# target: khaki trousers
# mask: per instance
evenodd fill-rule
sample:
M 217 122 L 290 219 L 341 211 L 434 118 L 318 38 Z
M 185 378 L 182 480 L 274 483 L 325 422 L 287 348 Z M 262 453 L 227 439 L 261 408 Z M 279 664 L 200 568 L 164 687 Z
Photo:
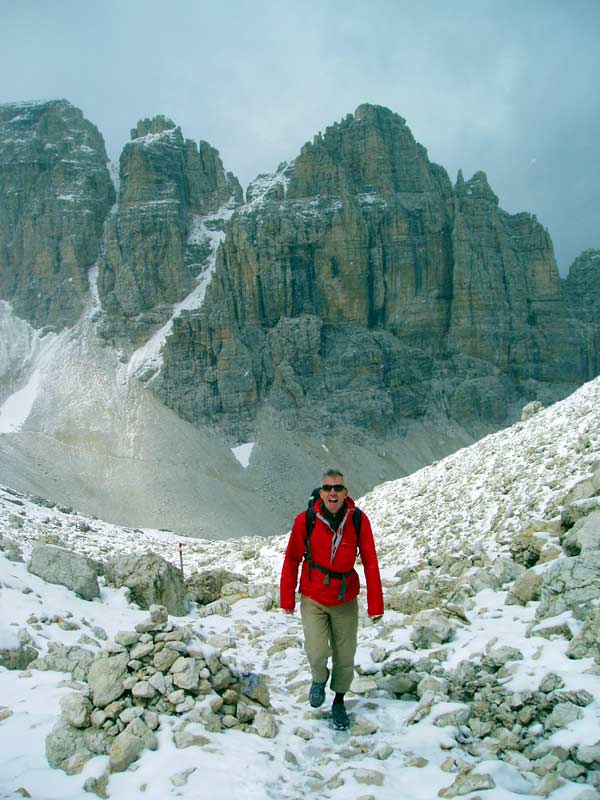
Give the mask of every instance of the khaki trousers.
M 335 606 L 324 606 L 302 595 L 301 600 L 301 612 L 305 641 L 305 650 L 311 669 L 313 682 L 326 682 L 328 675 L 327 665 L 328 657 L 332 655 L 332 675 L 330 686 L 334 692 L 345 693 L 350 688 L 354 675 L 354 660 L 357 644 L 358 618 L 358 602 L 356 598 L 348 602 Z

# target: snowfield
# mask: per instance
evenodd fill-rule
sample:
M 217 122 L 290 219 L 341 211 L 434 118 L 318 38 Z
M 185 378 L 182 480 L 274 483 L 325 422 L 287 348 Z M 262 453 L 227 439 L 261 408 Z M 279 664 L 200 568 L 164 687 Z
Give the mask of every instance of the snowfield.
M 212 542 L 154 530 L 120 527 L 17 493 L 9 487 L 0 488 L 0 652 L 28 640 L 43 656 L 53 643 L 82 644 L 97 653 L 117 634 L 148 618 L 148 612 L 131 603 L 126 589 L 108 586 L 102 577 L 100 598 L 87 602 L 62 585 L 50 584 L 26 570 L 33 544 L 40 539 L 101 561 L 133 553 L 157 553 L 178 567 L 181 551 L 185 575 L 222 567 L 245 576 L 252 590 L 231 604 L 231 613 L 200 616 L 201 607 L 192 603 L 189 615 L 171 621 L 191 627 L 200 639 L 220 650 L 235 672 L 266 675 L 277 734 L 272 738 L 239 728 L 210 731 L 197 722 L 189 724 L 204 743 L 177 749 L 172 735 L 181 718 L 162 714 L 156 751 L 145 750 L 127 771 L 110 774 L 106 792 L 113 798 L 211 797 L 217 800 L 294 800 L 310 797 L 350 800 L 428 800 L 440 796 L 504 800 L 545 796 L 558 800 L 591 800 L 598 795 L 600 768 L 592 758 L 584 769 L 573 755 L 598 746 L 600 738 L 600 665 L 591 658 L 568 658 L 569 641 L 558 628 L 577 638 L 584 623 L 570 611 L 536 623 L 539 601 L 506 605 L 513 577 L 486 585 L 486 576 L 508 570 L 514 537 L 528 531 L 539 544 L 541 556 L 533 571 L 542 576 L 564 555 L 557 534 L 563 508 L 583 495 L 594 506 L 598 490 L 578 491 L 600 468 L 600 379 L 594 380 L 563 401 L 403 479 L 382 484 L 357 502 L 372 520 L 388 608 L 382 621 L 373 625 L 362 606 L 356 681 L 346 700 L 353 724 L 349 732 L 335 732 L 329 721 L 329 704 L 313 711 L 306 701 L 310 677 L 303 651 L 299 614 L 289 618 L 277 609 L 277 585 L 287 535 Z M 60 715 L 60 699 L 79 686 L 67 672 L 0 669 L 0 797 L 71 800 L 91 797 L 83 783 L 103 775 L 109 756 L 95 756 L 74 776 L 48 766 L 44 742 Z M 524 696 L 546 681 L 560 687 L 564 703 L 580 709 L 557 725 L 521 721 L 541 741 L 537 752 L 495 747 L 498 731 L 473 738 L 461 718 L 465 706 L 440 691 L 441 670 L 448 674 L 499 658 L 493 677 L 515 713 L 526 706 Z M 390 608 L 406 592 L 423 593 L 452 580 L 452 568 L 468 562 L 460 574 L 470 586 L 463 605 L 444 601 L 454 633 L 445 641 L 418 646 L 415 632 L 428 626 L 427 616 L 412 616 Z M 399 659 L 427 678 L 415 696 L 385 689 L 386 666 Z M 24 562 L 7 557 L 21 551 Z M 290 522 L 300 509 L 290 509 Z

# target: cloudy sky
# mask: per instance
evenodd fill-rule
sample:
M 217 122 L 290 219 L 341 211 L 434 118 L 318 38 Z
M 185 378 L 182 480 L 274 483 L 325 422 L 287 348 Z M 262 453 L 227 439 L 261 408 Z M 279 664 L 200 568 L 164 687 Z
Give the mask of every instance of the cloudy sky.
M 226 168 L 236 173 L 244 187 L 260 172 L 272 172 L 281 161 L 293 159 L 305 141 L 364 102 L 383 104 L 403 116 L 416 137 L 454 181 L 460 168 L 468 179 L 476 170 L 484 170 L 503 207 L 509 212 L 530 211 L 550 230 L 562 274 L 583 249 L 600 246 L 600 0 L 255 0 L 68 0 L 0 0 L 0 102 L 64 97 L 82 109 L 104 134 L 110 156 L 116 159 L 138 119 L 161 113 L 171 116 L 189 139 L 205 139 L 219 149 Z

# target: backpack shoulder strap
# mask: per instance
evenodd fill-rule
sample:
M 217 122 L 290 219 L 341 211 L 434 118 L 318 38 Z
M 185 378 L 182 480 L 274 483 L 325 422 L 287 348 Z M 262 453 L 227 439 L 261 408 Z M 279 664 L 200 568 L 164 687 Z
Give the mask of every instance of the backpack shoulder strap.
M 362 513 L 360 508 L 355 507 L 353 514 L 353 521 L 355 529 L 357 536 L 357 545 L 360 537 L 361 522 L 362 520 Z
M 310 539 L 315 522 L 316 516 L 315 512 L 312 506 L 306 509 L 306 519 L 305 524 L 306 528 L 305 551 L 305 557 L 310 559 Z

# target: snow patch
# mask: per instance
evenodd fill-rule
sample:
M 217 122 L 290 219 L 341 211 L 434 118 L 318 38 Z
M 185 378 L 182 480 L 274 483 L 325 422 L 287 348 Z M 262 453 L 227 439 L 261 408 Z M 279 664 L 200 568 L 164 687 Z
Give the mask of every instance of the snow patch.
M 38 395 L 41 382 L 41 376 L 39 370 L 35 370 L 24 387 L 11 395 L 4 403 L 0 409 L 0 433 L 12 433 L 20 430 L 31 412 L 34 403 Z
M 233 448 L 231 448 L 232 453 L 241 465 L 242 467 L 246 468 L 249 466 L 250 456 L 255 445 L 254 441 L 250 443 L 246 443 Z

